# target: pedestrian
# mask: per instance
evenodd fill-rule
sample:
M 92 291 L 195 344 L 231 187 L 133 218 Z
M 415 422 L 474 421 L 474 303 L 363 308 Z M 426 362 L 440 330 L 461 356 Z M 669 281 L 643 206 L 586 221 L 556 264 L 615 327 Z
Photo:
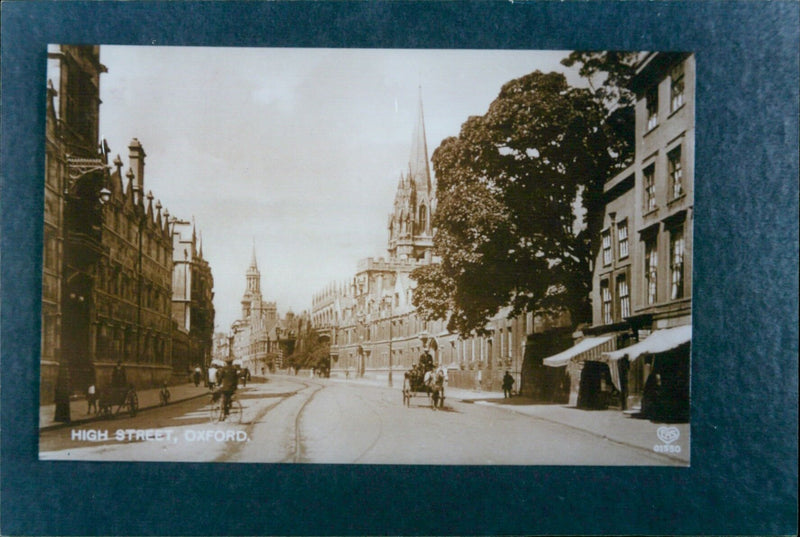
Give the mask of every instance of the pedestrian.
M 504 394 L 504 398 L 512 398 L 512 387 L 515 382 L 514 378 L 510 375 L 509 371 L 506 371 L 503 378 L 502 383 L 503 390 Z
M 218 370 L 215 364 L 212 363 L 208 369 L 208 381 L 209 389 L 213 391 L 215 389 L 217 382 L 217 374 Z
M 96 387 L 93 381 L 88 387 L 86 396 L 87 404 L 87 415 L 91 414 L 93 409 L 96 415 L 97 413 L 97 400 Z
M 476 391 L 481 391 L 482 387 L 482 370 L 478 368 L 476 376 Z
M 196 365 L 193 372 L 193 381 L 196 387 L 198 387 L 202 376 L 202 371 L 199 365 Z

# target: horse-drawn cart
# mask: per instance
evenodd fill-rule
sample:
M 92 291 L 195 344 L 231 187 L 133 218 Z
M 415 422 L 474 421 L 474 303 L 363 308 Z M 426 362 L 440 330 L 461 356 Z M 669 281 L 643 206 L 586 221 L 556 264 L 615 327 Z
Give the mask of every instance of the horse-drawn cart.
M 428 398 L 428 403 L 434 410 L 443 408 L 445 396 L 444 389 L 444 374 L 441 369 L 436 372 L 431 368 L 416 366 L 409 371 L 405 373 L 403 388 L 403 402 L 405 406 L 411 406 L 411 401 L 413 397 L 420 396 L 424 396 Z
M 117 416 L 123 410 L 127 412 L 131 417 L 135 417 L 138 411 L 138 395 L 132 384 L 126 387 L 116 388 L 109 388 L 100 392 L 98 399 L 98 415 L 108 418 Z

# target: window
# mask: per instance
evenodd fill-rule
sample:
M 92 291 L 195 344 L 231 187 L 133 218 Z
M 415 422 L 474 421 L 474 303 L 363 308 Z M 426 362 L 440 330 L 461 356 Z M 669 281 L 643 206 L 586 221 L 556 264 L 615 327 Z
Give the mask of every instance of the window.
M 647 123 L 647 131 L 650 131 L 658 125 L 658 90 L 657 86 L 651 89 L 647 92 L 645 97 L 646 101 Z
M 657 241 L 655 236 L 645 242 L 645 263 L 644 270 L 646 289 L 647 304 L 655 304 L 657 297 L 657 267 L 658 263 L 657 246 Z
M 680 146 L 668 153 L 669 173 L 672 199 L 675 199 L 683 195 L 683 189 L 681 155 L 681 148 Z
M 644 211 L 647 212 L 654 210 L 656 208 L 655 185 L 655 166 L 652 165 L 644 170 L 643 175 L 644 197 Z
M 604 230 L 602 233 L 602 241 L 603 265 L 605 266 L 610 265 L 612 260 L 611 239 L 611 235 L 609 230 Z
M 608 280 L 603 280 L 600 285 L 601 295 L 601 306 L 602 308 L 601 313 L 604 324 L 612 324 L 611 305 L 611 294 Z
M 617 293 L 619 304 L 619 313 L 622 319 L 630 317 L 630 299 L 628 283 L 625 275 L 620 275 L 617 279 Z
M 683 298 L 684 276 L 683 278 L 684 256 L 684 240 L 682 228 L 676 228 L 671 232 L 670 241 L 670 261 L 671 283 L 671 291 L 670 295 L 671 299 Z
M 421 205 L 419 208 L 419 219 L 418 217 L 419 225 L 419 229 L 418 234 L 425 234 L 427 226 L 427 213 L 425 205 Z
M 674 111 L 681 107 L 684 103 L 684 76 L 683 63 L 677 65 L 672 69 L 670 74 L 671 82 L 671 91 L 670 110 Z
M 628 227 L 627 220 L 622 220 L 618 225 L 618 235 L 619 257 L 622 259 L 627 258 L 629 254 L 628 241 Z

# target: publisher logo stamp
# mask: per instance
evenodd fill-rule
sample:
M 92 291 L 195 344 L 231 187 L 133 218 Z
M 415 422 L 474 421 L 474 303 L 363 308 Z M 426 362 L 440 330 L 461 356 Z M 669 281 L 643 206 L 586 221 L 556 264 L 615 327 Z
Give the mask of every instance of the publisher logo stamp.
M 654 445 L 653 450 L 660 453 L 681 453 L 681 445 L 673 445 L 674 442 L 678 440 L 680 436 L 680 432 L 678 428 L 674 426 L 662 426 L 657 429 L 656 434 L 658 438 L 662 443 Z

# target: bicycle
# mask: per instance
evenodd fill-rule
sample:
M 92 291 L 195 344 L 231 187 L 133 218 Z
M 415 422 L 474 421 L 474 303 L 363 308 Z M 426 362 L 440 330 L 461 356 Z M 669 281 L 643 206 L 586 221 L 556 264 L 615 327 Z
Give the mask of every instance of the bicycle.
M 218 392 L 216 397 L 212 394 L 212 398 L 209 417 L 211 422 L 215 422 L 228 421 L 234 423 L 241 423 L 243 415 L 243 408 L 235 392 L 230 396 L 228 415 L 227 417 L 224 416 L 223 403 L 224 396 Z

